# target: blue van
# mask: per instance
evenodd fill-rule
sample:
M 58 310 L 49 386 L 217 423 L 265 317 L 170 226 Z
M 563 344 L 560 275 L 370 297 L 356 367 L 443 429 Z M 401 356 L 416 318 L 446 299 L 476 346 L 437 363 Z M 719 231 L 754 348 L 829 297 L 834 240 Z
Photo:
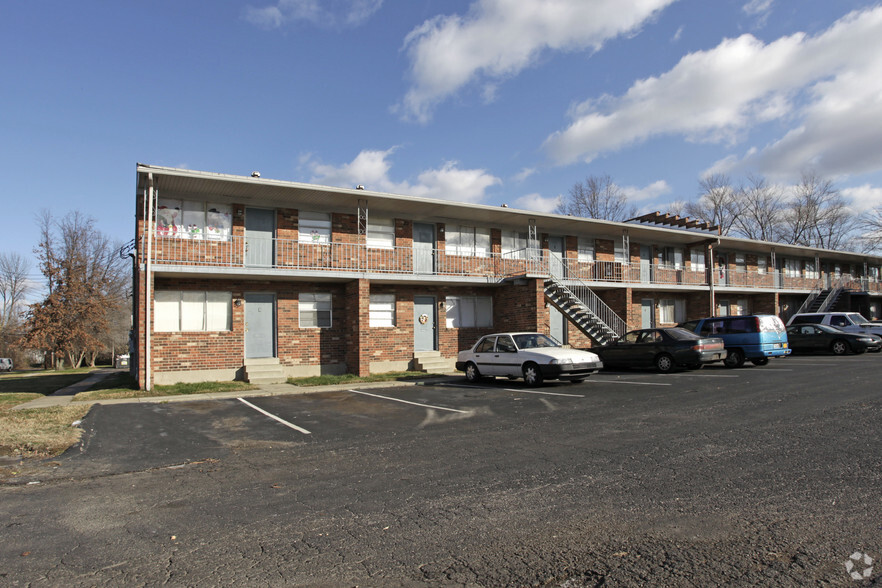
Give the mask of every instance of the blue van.
M 697 333 L 703 337 L 708 336 L 722 338 L 728 354 L 723 363 L 728 367 L 733 368 L 742 367 L 746 359 L 758 366 L 766 365 L 771 357 L 782 357 L 790 354 L 785 326 L 779 317 L 772 315 L 746 315 L 744 316 L 734 316 L 712 317 L 682 323 L 678 326 Z

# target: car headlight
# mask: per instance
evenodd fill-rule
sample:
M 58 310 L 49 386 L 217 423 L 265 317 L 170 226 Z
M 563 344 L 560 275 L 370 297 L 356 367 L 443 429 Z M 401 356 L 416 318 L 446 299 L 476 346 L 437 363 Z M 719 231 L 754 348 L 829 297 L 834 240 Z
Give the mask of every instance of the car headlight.
M 871 343 L 875 341 L 875 339 L 867 337 L 862 337 L 864 338 L 860 338 L 857 340 L 863 342 L 867 343 Z
M 553 359 L 548 363 L 552 365 L 557 365 L 572 364 L 573 362 L 572 358 L 564 358 L 562 359 Z

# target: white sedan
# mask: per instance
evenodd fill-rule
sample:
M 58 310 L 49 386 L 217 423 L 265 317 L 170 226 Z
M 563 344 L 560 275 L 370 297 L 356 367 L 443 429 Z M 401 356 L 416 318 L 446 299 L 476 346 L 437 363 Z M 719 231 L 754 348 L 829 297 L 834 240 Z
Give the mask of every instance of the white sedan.
M 537 386 L 547 379 L 569 380 L 575 382 L 580 382 L 603 367 L 601 360 L 595 353 L 574 349 L 564 348 L 552 338 L 539 333 L 498 333 L 484 336 L 470 349 L 459 352 L 456 369 L 465 373 L 466 378 L 471 382 L 476 382 L 482 377 L 504 376 L 511 378 L 523 377 L 526 383 L 531 386 Z

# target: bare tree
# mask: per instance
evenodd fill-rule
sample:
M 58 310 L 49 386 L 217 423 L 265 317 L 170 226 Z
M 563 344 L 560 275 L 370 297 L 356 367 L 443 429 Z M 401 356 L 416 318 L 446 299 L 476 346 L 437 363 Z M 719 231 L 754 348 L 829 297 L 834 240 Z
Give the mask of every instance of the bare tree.
M 779 239 L 782 230 L 781 225 L 784 213 L 783 193 L 776 187 L 768 184 L 762 176 L 749 176 L 747 182 L 738 189 L 735 196 L 741 213 L 734 219 L 733 230 L 740 236 L 751 239 L 767 241 L 775 241 Z
M 803 172 L 800 183 L 794 187 L 794 196 L 784 216 L 782 241 L 788 243 L 834 250 L 844 250 L 855 246 L 856 234 L 862 223 L 862 219 L 849 208 L 848 203 L 831 180 L 822 178 L 813 172 Z
M 621 188 L 615 184 L 609 175 L 599 176 L 591 176 L 587 177 L 584 183 L 578 183 L 573 186 L 566 197 L 562 197 L 561 201 L 555 211 L 560 214 L 589 218 L 616 221 L 625 221 L 637 215 L 637 207 L 628 202 L 627 196 Z
M 35 250 L 40 261 L 40 268 L 46 280 L 48 294 L 44 300 L 32 305 L 28 314 L 28 326 L 27 341 L 32 347 L 45 350 L 58 363 L 65 358 L 71 367 L 78 367 L 87 356 L 93 366 L 96 354 L 105 348 L 103 337 L 111 327 L 110 317 L 125 301 L 125 292 L 127 264 L 116 254 L 116 249 L 102 233 L 94 228 L 94 221 L 76 212 L 70 213 L 57 222 L 49 212 L 43 212 L 38 221 L 41 237 L 40 244 Z
M 17 342 L 20 337 L 23 314 L 25 309 L 24 303 L 30 289 L 27 278 L 30 266 L 27 260 L 17 253 L 0 253 L 0 354 L 4 357 L 11 357 L 17 355 L 14 350 L 21 350 Z
M 741 213 L 741 206 L 738 201 L 735 191 L 728 176 L 723 174 L 712 174 L 702 178 L 699 183 L 700 191 L 698 200 L 686 203 L 685 212 L 690 216 L 710 223 L 719 226 L 722 235 L 728 235 Z
M 864 251 L 876 251 L 882 248 L 882 205 L 867 213 L 861 220 L 861 228 L 863 232 L 861 239 Z

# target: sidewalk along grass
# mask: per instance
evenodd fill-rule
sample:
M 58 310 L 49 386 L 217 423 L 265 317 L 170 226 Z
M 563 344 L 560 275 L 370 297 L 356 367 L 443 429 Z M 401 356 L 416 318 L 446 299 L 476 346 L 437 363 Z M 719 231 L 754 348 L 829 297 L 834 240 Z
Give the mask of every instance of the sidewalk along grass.
M 73 371 L 49 371 L 37 370 L 25 372 L 16 372 L 0 375 L 0 397 L 10 394 L 31 393 L 42 395 L 49 395 L 60 389 L 76 383 L 90 376 L 88 369 Z

